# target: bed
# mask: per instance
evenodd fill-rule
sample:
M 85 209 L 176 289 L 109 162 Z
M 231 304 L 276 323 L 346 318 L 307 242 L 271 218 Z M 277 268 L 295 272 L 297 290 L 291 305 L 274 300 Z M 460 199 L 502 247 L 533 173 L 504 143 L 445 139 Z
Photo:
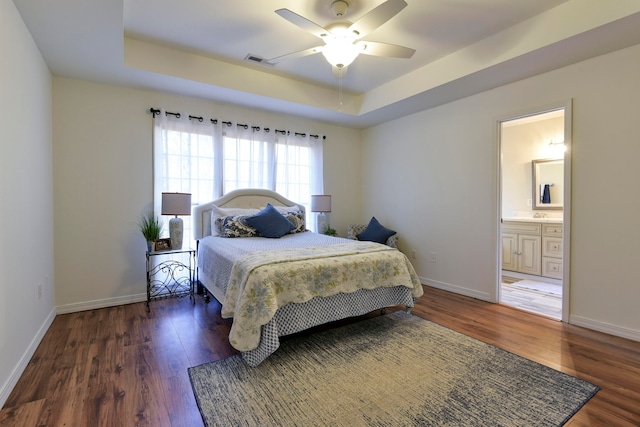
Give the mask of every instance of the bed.
M 327 236 L 307 231 L 304 223 L 305 208 L 270 190 L 258 189 L 244 189 L 231 192 L 217 200 L 196 206 L 194 210 L 194 236 L 197 242 L 197 277 L 205 295 L 211 294 L 222 304 L 222 317 L 233 318 L 229 339 L 232 346 L 240 351 L 245 361 L 252 366 L 256 366 L 279 348 L 279 337 L 298 332 L 318 325 L 399 305 L 409 310 L 423 291 L 419 280 L 406 256 L 396 249 L 375 242 L 362 242 Z M 274 234 L 273 229 L 285 227 Z

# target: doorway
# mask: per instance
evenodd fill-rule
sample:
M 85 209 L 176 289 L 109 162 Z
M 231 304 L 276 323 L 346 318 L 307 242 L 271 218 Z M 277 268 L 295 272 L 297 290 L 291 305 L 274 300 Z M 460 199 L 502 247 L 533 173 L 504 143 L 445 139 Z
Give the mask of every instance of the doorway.
M 503 304 L 558 320 L 566 320 L 568 316 L 569 264 L 569 241 L 570 179 L 571 101 L 556 106 L 518 115 L 499 121 L 500 184 L 499 229 L 499 255 L 497 301 Z

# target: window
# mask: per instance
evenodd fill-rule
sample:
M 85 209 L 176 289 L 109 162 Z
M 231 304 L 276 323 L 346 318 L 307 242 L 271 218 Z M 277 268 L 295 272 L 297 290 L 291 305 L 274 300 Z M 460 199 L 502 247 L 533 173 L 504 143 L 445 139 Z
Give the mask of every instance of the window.
M 310 213 L 311 190 L 312 160 L 311 151 L 308 146 L 304 146 L 292 144 L 288 144 L 284 141 L 276 144 L 277 170 L 276 174 L 277 178 L 275 187 L 277 192 L 288 195 L 287 197 L 306 206 Z M 321 192 L 313 194 L 323 194 Z
M 209 122 L 175 117 L 162 112 L 154 119 L 154 212 L 160 212 L 161 192 L 187 192 L 192 194 L 192 203 L 196 205 L 214 200 L 235 189 L 248 188 L 260 188 L 271 189 L 307 207 L 307 224 L 312 227 L 310 207 L 311 194 L 322 194 L 322 138 L 294 133 L 269 131 L 255 127 L 226 123 L 214 124 Z M 183 217 L 185 245 L 192 241 L 191 217 Z

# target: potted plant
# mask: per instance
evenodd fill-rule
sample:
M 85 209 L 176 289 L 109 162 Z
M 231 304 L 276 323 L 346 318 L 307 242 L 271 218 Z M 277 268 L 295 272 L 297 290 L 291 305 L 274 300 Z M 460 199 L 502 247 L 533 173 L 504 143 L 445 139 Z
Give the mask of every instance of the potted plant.
M 330 236 L 337 236 L 337 231 L 329 225 L 324 231 L 324 234 Z
M 151 213 L 142 216 L 139 222 L 140 231 L 145 238 L 147 242 L 147 249 L 150 253 L 153 249 L 153 242 L 158 239 L 159 239 L 163 228 L 163 225 L 159 218 Z

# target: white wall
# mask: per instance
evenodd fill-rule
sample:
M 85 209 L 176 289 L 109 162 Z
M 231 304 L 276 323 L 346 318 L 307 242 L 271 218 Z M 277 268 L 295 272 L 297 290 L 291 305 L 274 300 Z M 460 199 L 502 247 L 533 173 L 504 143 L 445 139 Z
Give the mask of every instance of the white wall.
M 93 83 L 66 78 L 54 77 L 54 125 L 55 270 L 57 279 L 56 302 L 59 313 L 130 302 L 145 299 L 145 242 L 136 225 L 141 214 L 152 206 L 152 118 L 148 108 L 153 107 L 240 122 L 327 135 L 324 145 L 325 171 L 325 193 L 332 195 L 332 226 L 346 237 L 346 225 L 360 217 L 359 202 L 353 203 L 352 196 L 360 193 L 360 131 L 258 111 L 162 93 Z
M 560 142 L 563 138 L 564 126 L 564 116 L 555 118 L 511 126 L 503 126 L 501 133 L 502 159 L 502 217 L 516 216 L 514 212 L 525 212 L 532 213 L 532 160 L 539 159 L 562 158 L 565 152 L 557 150 L 557 146 L 549 146 L 550 141 Z M 554 189 L 561 199 L 563 185 L 557 185 Z
M 51 74 L 12 1 L 0 0 L 0 107 L 0 154 L 0 273 L 0 406 L 3 405 L 41 339 L 55 316 L 54 300 L 52 165 L 51 114 Z M 38 284 L 42 290 L 38 294 Z
M 498 261 L 497 192 L 498 165 L 496 121 L 510 117 L 515 113 L 573 99 L 572 204 L 570 322 L 640 340 L 640 316 L 636 315 L 640 295 L 636 268 L 640 255 L 638 216 L 640 201 L 638 194 L 640 146 L 637 129 L 640 93 L 637 77 L 640 73 L 640 45 L 632 47 L 508 85 L 368 129 L 363 135 L 363 219 L 375 214 L 386 225 L 399 231 L 401 250 L 417 250 L 416 270 L 426 283 L 488 300 L 495 300 Z M 427 261 L 430 251 L 437 254 L 435 263 Z

